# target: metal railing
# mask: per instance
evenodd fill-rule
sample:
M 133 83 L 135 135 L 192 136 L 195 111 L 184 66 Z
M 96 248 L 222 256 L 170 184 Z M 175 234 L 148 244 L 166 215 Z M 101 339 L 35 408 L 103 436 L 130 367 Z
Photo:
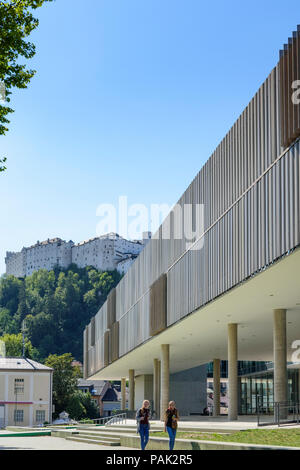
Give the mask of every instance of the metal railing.
M 108 426 L 114 424 L 126 424 L 127 417 L 126 413 L 122 413 L 122 414 L 112 416 L 114 417 L 109 417 L 111 418 L 108 422 L 107 420 L 106 426 Z
M 87 424 L 91 424 L 90 421 L 92 421 L 94 425 L 104 426 L 114 424 L 121 424 L 126 423 L 127 416 L 126 413 L 120 413 L 122 414 L 118 414 L 111 416 L 110 416 L 94 419 L 86 420 L 86 423 L 84 420 L 78 423 L 82 425 Z
M 300 403 L 292 402 L 276 402 L 267 405 L 257 404 L 257 426 L 265 426 L 276 425 L 279 427 L 284 425 L 293 424 L 299 424 L 300 420 Z
M 298 403 L 287 404 L 283 403 L 276 403 L 275 406 L 274 414 L 276 423 L 279 427 L 283 425 L 292 424 L 299 424 L 299 418 L 300 404 Z

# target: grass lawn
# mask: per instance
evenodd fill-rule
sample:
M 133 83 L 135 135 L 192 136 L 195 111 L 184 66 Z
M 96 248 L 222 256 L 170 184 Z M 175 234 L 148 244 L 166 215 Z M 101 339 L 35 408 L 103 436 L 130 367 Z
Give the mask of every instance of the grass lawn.
M 281 446 L 300 447 L 300 429 L 276 429 L 272 430 L 258 429 L 252 429 L 254 430 L 241 431 L 226 435 L 227 434 L 194 432 L 183 432 L 181 431 L 177 432 L 177 438 L 192 440 L 205 440 L 214 441 L 231 442 L 252 444 L 269 445 Z M 168 437 L 166 432 L 151 432 L 151 437 Z

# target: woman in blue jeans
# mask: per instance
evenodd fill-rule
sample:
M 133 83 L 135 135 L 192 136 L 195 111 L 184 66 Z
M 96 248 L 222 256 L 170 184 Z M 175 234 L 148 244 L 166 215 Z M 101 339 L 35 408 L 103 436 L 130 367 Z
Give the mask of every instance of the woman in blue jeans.
M 150 403 L 148 400 L 144 400 L 143 403 L 142 408 L 138 409 L 136 414 L 136 418 L 138 426 L 137 431 L 139 432 L 141 439 L 141 449 L 144 451 L 149 440 L 150 421 L 151 417 L 150 407 Z
M 174 401 L 170 401 L 169 404 L 168 408 L 165 412 L 165 432 L 168 432 L 169 438 L 169 449 L 172 450 L 174 449 L 176 435 L 177 429 L 177 425 L 179 418 L 179 414 Z

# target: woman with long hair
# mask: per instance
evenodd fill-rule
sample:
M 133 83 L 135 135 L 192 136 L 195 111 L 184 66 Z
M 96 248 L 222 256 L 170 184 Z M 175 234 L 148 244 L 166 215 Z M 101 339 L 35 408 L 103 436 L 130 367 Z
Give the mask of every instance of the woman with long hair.
M 174 449 L 175 441 L 177 430 L 177 425 L 179 418 L 179 414 L 177 409 L 176 408 L 176 404 L 174 401 L 170 401 L 169 404 L 168 408 L 165 412 L 165 432 L 168 432 L 169 438 L 169 449 L 172 450 Z
M 151 417 L 150 404 L 149 400 L 144 400 L 142 406 L 142 408 L 138 409 L 136 415 L 137 424 L 138 426 L 137 431 L 140 435 L 141 441 L 141 450 L 145 450 L 146 447 L 149 440 L 150 421 Z

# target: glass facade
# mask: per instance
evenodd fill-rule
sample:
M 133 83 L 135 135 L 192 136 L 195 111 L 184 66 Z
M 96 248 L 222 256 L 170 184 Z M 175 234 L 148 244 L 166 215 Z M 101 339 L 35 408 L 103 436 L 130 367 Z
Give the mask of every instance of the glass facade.
M 245 361 L 239 361 L 238 364 L 238 375 L 244 375 L 267 370 L 268 365 L 269 364 L 265 362 Z M 228 376 L 228 362 L 226 361 L 221 361 L 220 370 L 221 368 L 221 377 L 223 378 L 227 378 Z M 212 378 L 213 376 L 213 363 L 209 363 L 207 367 L 207 374 L 208 378 Z
M 273 370 L 267 370 L 267 371 L 239 377 L 239 414 L 245 415 L 256 414 L 258 410 L 258 408 L 263 409 L 264 413 L 268 413 L 272 414 L 274 410 L 273 381 Z M 299 369 L 288 369 L 288 401 L 291 403 L 300 402 L 299 377 Z

